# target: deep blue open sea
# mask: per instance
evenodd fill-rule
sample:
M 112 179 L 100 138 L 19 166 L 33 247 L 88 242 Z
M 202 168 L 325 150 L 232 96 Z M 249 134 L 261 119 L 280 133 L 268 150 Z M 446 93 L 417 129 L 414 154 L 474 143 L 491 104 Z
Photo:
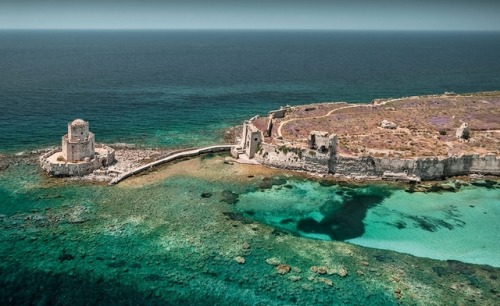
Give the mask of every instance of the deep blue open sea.
M 402 185 L 377 183 L 352 185 L 254 165 L 226 163 L 224 155 L 210 154 L 165 165 L 112 186 L 49 177 L 40 170 L 34 154 L 13 154 L 18 152 L 58 145 L 69 121 L 79 117 L 89 121 L 98 142 L 127 143 L 147 147 L 181 147 L 219 143 L 226 128 L 280 106 L 329 101 L 369 102 L 373 99 L 450 92 L 458 93 L 500 90 L 500 33 L 307 31 L 0 31 L 0 305 L 411 305 L 498 305 L 500 282 L 500 181 L 483 179 L 469 183 L 449 181 L 447 191 L 409 193 Z
M 437 93 L 452 91 L 459 93 L 500 89 L 500 32 L 368 32 L 346 31 L 0 31 L 0 151 L 16 151 L 58 144 L 68 122 L 75 118 L 88 120 L 99 142 L 122 142 L 148 146 L 194 146 L 219 142 L 223 129 L 255 115 L 286 104 L 291 105 L 329 101 L 369 102 L 373 99 Z

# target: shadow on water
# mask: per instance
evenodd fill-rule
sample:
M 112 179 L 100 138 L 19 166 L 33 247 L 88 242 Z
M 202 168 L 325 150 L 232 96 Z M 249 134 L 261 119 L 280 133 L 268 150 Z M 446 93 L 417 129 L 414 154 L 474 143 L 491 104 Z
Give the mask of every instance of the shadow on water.
M 338 201 L 329 201 L 321 208 L 324 218 L 319 222 L 310 217 L 299 220 L 297 224 L 297 229 L 305 233 L 326 234 L 333 240 L 339 240 L 341 241 L 362 236 L 365 231 L 365 227 L 363 221 L 366 216 L 368 209 L 376 206 L 382 203 L 384 199 L 390 196 L 391 192 L 385 189 L 376 188 L 365 193 L 366 189 L 358 190 L 347 189 L 336 193 L 342 197 L 342 201 L 340 207 L 336 209 L 333 207 L 338 206 Z

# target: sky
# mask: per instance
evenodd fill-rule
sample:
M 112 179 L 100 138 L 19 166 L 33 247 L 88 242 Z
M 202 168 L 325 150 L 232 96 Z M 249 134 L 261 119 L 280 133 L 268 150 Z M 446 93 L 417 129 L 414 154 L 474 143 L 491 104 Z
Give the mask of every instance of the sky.
M 475 30 L 500 31 L 500 0 L 312 0 L 78 0 L 0 0 L 0 29 L 324 29 L 347 30 Z

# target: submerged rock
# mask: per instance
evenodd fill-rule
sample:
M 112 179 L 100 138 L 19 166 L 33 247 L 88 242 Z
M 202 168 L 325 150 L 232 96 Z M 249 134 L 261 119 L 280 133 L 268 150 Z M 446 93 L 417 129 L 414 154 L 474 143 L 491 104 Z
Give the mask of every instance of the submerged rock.
M 265 260 L 267 264 L 275 266 L 277 266 L 281 264 L 280 260 L 274 257 L 270 258 L 269 258 Z
M 301 285 L 301 288 L 305 290 L 306 291 L 314 291 L 314 287 L 310 284 L 305 283 Z
M 283 264 L 279 264 L 276 268 L 278 274 L 284 275 L 285 274 L 289 273 L 291 271 L 291 267 L 289 265 Z
M 315 273 L 320 274 L 326 274 L 327 272 L 327 268 L 323 266 L 313 266 L 309 268 L 311 269 L 310 270 Z
M 348 275 L 348 271 L 346 267 L 342 266 L 340 266 L 337 273 L 339 276 L 344 277 Z
M 323 277 L 319 277 L 318 280 L 318 281 L 323 283 L 329 286 L 333 286 L 333 281 L 327 278 Z
M 434 183 L 432 184 L 426 184 L 412 185 L 408 187 L 408 188 L 404 190 L 409 193 L 420 192 L 428 193 L 433 192 L 439 193 L 440 192 L 457 192 L 460 187 L 460 185 L 455 185 L 455 186 L 448 184 L 438 183 Z
M 202 194 L 201 192 L 201 197 L 204 198 L 210 198 L 213 194 L 209 192 L 203 192 Z
M 296 275 L 292 275 L 288 277 L 288 279 L 294 282 L 300 281 L 302 278 L 302 277 Z
M 235 261 L 240 264 L 245 264 L 246 261 L 244 257 L 240 256 L 236 256 L 238 257 L 235 257 Z

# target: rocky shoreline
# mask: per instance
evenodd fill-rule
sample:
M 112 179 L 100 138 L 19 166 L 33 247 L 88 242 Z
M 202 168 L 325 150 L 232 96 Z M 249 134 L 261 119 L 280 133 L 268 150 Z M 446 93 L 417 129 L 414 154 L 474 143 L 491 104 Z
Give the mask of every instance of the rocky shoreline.
M 445 179 L 431 180 L 420 182 L 405 182 L 394 180 L 383 180 L 376 177 L 358 176 L 354 177 L 337 175 L 322 175 L 314 172 L 291 170 L 300 176 L 300 174 L 309 179 L 318 181 L 322 184 L 343 184 L 354 185 L 371 183 L 378 184 L 393 184 L 401 186 L 408 192 L 421 192 L 425 193 L 432 192 L 457 192 L 463 186 L 473 185 L 487 187 L 491 187 L 500 184 L 500 180 L 497 176 L 474 174 L 463 176 L 458 176 Z M 117 162 L 108 167 L 104 167 L 94 173 L 83 176 L 65 177 L 56 178 L 64 182 L 86 182 L 98 184 L 107 183 L 117 176 L 117 173 L 126 172 L 166 156 L 174 150 L 161 148 L 140 148 L 130 145 L 115 145 L 116 150 Z M 35 150 L 13 154 L 4 154 L 0 155 L 0 171 L 7 170 L 11 165 L 18 166 L 22 164 L 29 165 L 37 163 L 39 155 L 54 149 L 55 148 L 45 148 L 43 149 Z M 226 156 L 224 164 L 233 164 L 236 160 Z M 286 169 L 267 165 L 263 166 L 280 171 L 291 171 Z M 255 165 L 248 164 L 246 172 L 250 173 L 254 169 Z M 152 178 L 153 181 L 164 177 L 160 175 L 161 176 Z M 39 171 L 46 176 L 48 176 L 45 172 Z
M 97 169 L 93 173 L 82 176 L 60 177 L 65 181 L 83 181 L 100 183 L 104 182 L 108 182 L 121 173 L 126 172 L 163 157 L 174 151 L 173 149 L 159 148 L 141 148 L 125 144 L 113 145 L 115 152 L 116 162 L 111 165 Z M 28 164 L 37 163 L 40 155 L 56 149 L 56 146 L 42 149 L 23 152 L 19 152 L 14 154 L 6 154 L 0 155 L 0 171 L 7 169 L 11 165 L 18 165 L 22 163 Z

